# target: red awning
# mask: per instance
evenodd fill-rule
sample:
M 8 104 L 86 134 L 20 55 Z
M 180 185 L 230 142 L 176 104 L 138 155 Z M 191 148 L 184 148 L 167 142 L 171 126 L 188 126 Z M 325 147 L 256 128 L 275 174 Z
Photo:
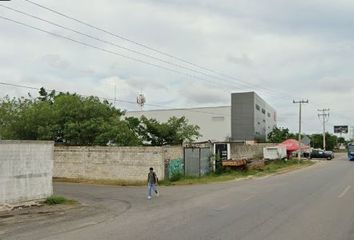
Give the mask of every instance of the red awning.
M 299 142 L 297 140 L 293 139 L 288 139 L 283 142 L 278 145 L 280 145 L 285 146 L 288 152 L 289 150 L 290 152 L 299 150 Z M 302 149 L 307 148 L 304 146 L 302 146 Z

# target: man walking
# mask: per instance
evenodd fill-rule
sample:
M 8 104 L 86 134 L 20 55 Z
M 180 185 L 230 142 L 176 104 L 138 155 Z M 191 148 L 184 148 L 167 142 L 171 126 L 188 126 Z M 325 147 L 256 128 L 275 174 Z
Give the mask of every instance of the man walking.
M 149 170 L 148 177 L 148 199 L 150 200 L 152 197 L 152 192 L 154 191 L 157 197 L 158 195 L 159 197 L 159 192 L 158 192 L 156 187 L 158 182 L 158 179 L 156 173 L 154 172 L 152 166 Z

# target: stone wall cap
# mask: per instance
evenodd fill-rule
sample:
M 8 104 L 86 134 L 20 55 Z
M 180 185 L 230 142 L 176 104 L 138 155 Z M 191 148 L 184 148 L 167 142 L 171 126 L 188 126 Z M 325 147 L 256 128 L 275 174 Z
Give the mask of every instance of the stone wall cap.
M 98 146 L 100 145 L 94 146 L 87 146 L 81 145 L 83 146 L 71 145 L 55 145 L 56 148 L 80 148 L 97 149 L 140 149 L 160 149 L 163 147 L 161 146 Z
M 54 141 L 50 141 L 34 140 L 0 140 L 0 144 L 49 144 L 54 145 Z

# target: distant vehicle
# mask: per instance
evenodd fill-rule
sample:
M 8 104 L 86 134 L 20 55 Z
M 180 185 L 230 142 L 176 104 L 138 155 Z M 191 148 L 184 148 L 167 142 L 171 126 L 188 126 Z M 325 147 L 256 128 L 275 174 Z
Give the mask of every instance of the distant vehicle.
M 312 152 L 308 154 L 310 159 L 313 158 L 323 158 L 328 160 L 332 160 L 334 157 L 334 153 L 331 151 L 326 151 L 319 149 L 316 149 L 312 150 Z
M 348 145 L 348 158 L 350 161 L 354 161 L 354 142 L 350 143 Z

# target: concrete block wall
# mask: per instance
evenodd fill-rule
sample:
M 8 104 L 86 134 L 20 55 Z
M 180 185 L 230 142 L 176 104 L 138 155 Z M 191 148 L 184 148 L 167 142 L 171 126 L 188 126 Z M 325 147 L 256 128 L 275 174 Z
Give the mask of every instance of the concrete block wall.
M 263 148 L 266 147 L 275 145 L 273 144 L 258 144 L 248 145 L 236 143 L 232 143 L 230 147 L 231 155 L 231 159 L 235 160 L 246 159 L 246 160 L 253 159 L 258 159 L 263 158 Z
M 41 199 L 43 199 L 53 194 L 52 179 L 54 143 L 45 141 L 0 141 L 0 204 L 12 204 Z
M 163 156 L 165 161 L 179 159 L 183 159 L 183 147 L 181 146 L 166 146 L 162 148 L 164 149 L 163 150 L 164 156 Z
M 54 156 L 54 177 L 65 178 L 105 179 L 110 179 L 129 180 L 133 181 L 140 180 L 146 180 L 148 171 L 150 167 L 153 167 L 158 176 L 159 179 L 164 179 L 165 173 L 164 160 L 168 157 L 173 157 L 179 154 L 178 148 L 172 147 L 163 148 L 165 147 L 77 147 L 60 146 L 55 147 Z

